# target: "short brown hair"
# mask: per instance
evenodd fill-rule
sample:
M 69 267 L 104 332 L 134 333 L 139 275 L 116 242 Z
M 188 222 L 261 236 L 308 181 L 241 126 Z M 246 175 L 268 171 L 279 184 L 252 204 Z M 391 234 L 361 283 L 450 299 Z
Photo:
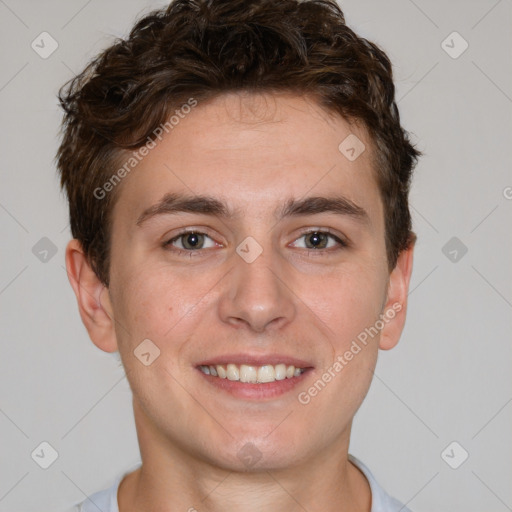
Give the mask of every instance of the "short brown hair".
M 102 282 L 108 286 L 111 214 L 119 186 L 99 201 L 93 193 L 106 182 L 127 152 L 141 147 L 155 130 L 169 119 L 174 109 L 192 97 L 200 102 L 231 91 L 308 94 L 327 110 L 351 121 L 361 122 L 369 133 L 374 151 L 375 172 L 384 207 L 388 266 L 392 271 L 400 253 L 416 240 L 407 203 L 412 171 L 421 153 L 410 143 L 407 132 L 402 128 L 396 103 L 391 64 L 385 53 L 375 44 L 358 36 L 346 25 L 343 13 L 334 0 L 175 0 L 165 9 L 151 12 L 138 21 L 127 38 L 118 40 L 94 59 L 80 74 L 63 86 L 59 92 L 60 103 L 65 112 L 62 126 L 63 136 L 57 155 L 62 187 L 68 195 L 72 236 L 80 241 L 90 264 Z

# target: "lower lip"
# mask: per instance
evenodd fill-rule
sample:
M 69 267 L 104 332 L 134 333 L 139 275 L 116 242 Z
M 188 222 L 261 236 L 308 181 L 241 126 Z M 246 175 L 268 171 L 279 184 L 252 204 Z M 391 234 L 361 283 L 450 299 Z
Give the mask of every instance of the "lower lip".
M 260 400 L 276 398 L 283 395 L 288 392 L 292 391 L 295 387 L 302 383 L 311 370 L 309 367 L 298 377 L 287 378 L 279 381 L 275 381 L 268 383 L 246 383 L 238 381 L 232 381 L 226 378 L 225 379 L 205 374 L 199 369 L 197 369 L 202 376 L 212 385 L 238 398 L 253 400 Z

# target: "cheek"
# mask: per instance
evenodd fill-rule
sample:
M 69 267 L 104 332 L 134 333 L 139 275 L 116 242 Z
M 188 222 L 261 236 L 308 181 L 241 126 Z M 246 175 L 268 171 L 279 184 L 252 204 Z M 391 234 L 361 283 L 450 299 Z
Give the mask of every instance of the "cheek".
M 318 281 L 319 285 L 313 289 L 311 287 L 305 288 L 300 292 L 300 296 L 308 298 L 307 304 L 310 308 L 329 328 L 329 332 L 337 352 L 341 350 L 366 328 L 374 324 L 379 317 L 384 293 L 385 283 L 377 269 L 370 267 L 363 268 L 354 265 L 332 273 Z
M 122 284 L 119 288 L 117 296 L 116 319 L 125 324 L 130 332 L 131 344 L 135 344 L 148 337 L 160 346 L 170 346 L 170 341 L 179 334 L 181 339 L 183 329 L 190 327 L 190 321 L 208 303 L 208 292 L 219 279 L 217 275 L 209 275 L 203 272 L 194 276 L 187 268 L 169 270 L 169 266 L 154 261 L 145 265 L 137 272 L 132 272 L 128 269 L 117 277 Z
M 126 321 L 134 332 L 141 336 L 155 340 L 163 340 L 169 333 L 177 322 L 192 308 L 192 294 L 183 287 L 181 280 L 170 275 L 162 276 L 154 273 L 143 276 L 139 279 L 133 280 L 129 290 L 124 291 L 122 303 L 122 311 Z
M 299 404 L 311 404 L 316 408 L 315 414 L 328 419 L 327 423 L 331 425 L 344 425 L 355 413 L 360 406 L 369 389 L 378 354 L 378 334 L 368 334 L 369 328 L 375 324 L 379 317 L 385 283 L 380 273 L 375 269 L 347 266 L 341 271 L 334 273 L 322 282 L 322 288 L 314 296 L 308 292 L 313 301 L 307 304 L 321 321 L 316 323 L 328 326 L 327 332 L 332 350 L 332 355 L 317 372 L 316 379 L 310 387 L 302 389 L 302 393 L 299 397 Z M 332 435 L 336 435 L 335 426 Z

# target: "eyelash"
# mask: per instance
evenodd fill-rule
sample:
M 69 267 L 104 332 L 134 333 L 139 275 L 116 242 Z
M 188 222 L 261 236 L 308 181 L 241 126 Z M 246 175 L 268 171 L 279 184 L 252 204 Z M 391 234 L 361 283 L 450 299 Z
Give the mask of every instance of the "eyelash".
M 325 256 L 332 253 L 349 247 L 350 245 L 347 241 L 334 234 L 330 230 L 310 229 L 309 230 L 302 232 L 296 240 L 300 239 L 302 237 L 315 233 L 324 234 L 335 240 L 340 245 L 333 250 L 333 248 L 323 249 L 305 249 L 308 256 L 312 255 L 317 256 Z M 186 250 L 173 247 L 172 248 L 172 243 L 178 240 L 182 237 L 191 233 L 195 234 L 204 235 L 211 238 L 208 234 L 200 231 L 191 229 L 180 232 L 179 234 L 163 243 L 162 246 L 167 250 L 171 250 L 179 255 L 188 255 L 192 258 L 194 253 L 198 253 L 202 252 L 202 249 L 192 250 Z

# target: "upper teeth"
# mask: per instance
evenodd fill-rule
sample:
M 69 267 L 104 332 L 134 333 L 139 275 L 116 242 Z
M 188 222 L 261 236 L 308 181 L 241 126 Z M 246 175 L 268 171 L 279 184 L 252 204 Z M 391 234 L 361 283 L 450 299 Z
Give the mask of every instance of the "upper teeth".
M 238 381 L 246 383 L 266 383 L 287 378 L 298 377 L 305 370 L 302 368 L 296 368 L 292 365 L 279 364 L 275 365 L 252 366 L 243 364 L 239 366 L 235 364 L 208 366 L 204 365 L 200 366 L 201 371 L 206 374 L 234 381 Z

